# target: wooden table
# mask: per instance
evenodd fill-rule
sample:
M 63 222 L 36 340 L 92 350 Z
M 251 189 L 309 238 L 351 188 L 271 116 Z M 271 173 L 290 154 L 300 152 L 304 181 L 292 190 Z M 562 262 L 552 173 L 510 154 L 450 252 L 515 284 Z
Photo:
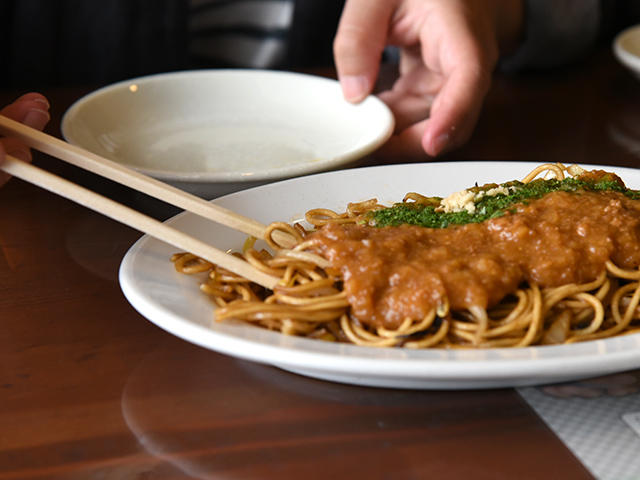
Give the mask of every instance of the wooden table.
M 213 353 L 177 339 L 148 322 L 127 303 L 120 290 L 117 277 L 119 262 L 139 234 L 106 218 L 15 179 L 0 191 L 0 479 L 169 479 L 192 478 L 256 479 L 489 479 L 592 478 L 582 465 L 521 399 L 515 390 L 463 391 L 404 391 L 355 387 L 318 381 Z M 583 64 L 554 74 L 517 77 L 498 75 L 471 143 L 441 160 L 536 160 L 636 166 L 640 160 L 640 83 L 616 63 L 607 49 Z M 37 163 L 163 219 L 175 213 L 172 209 L 36 153 Z M 58 136 L 60 119 L 67 106 L 91 89 L 42 89 L 51 100 L 53 119 L 47 131 Z M 0 92 L 0 103 L 6 104 L 21 92 Z M 378 164 L 374 156 L 364 163 Z

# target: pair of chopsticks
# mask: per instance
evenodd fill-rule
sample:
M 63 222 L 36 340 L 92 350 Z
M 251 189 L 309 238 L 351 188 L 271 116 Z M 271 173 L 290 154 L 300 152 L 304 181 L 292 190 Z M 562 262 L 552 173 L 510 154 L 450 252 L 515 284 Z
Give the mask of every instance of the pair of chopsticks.
M 0 134 L 18 139 L 32 148 L 106 178 L 205 218 L 260 239 L 264 239 L 265 225 L 133 170 L 3 116 L 0 116 Z M 244 261 L 146 215 L 49 172 L 8 155 L 6 161 L 0 166 L 0 170 L 80 204 L 137 230 L 211 262 L 267 288 L 274 289 L 278 279 L 255 268 Z M 293 246 L 293 238 L 280 231 L 276 241 L 286 246 Z

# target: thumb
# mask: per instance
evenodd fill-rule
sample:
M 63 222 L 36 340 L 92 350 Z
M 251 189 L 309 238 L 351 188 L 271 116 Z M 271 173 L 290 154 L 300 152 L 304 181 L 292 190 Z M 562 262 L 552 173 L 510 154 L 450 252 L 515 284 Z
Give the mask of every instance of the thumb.
M 394 8 L 391 2 L 372 2 L 368 0 L 347 0 L 340 21 L 334 43 L 334 57 L 338 76 L 345 99 L 355 103 L 362 101 L 372 90 L 377 78 L 380 66 L 381 56 L 386 45 L 390 19 Z

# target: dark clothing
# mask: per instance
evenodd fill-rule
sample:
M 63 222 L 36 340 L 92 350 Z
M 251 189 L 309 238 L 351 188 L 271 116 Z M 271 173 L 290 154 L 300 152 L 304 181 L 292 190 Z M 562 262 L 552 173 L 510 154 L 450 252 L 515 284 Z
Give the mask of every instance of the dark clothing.
M 0 0 L 0 49 L 8 63 L 1 80 L 3 85 L 23 87 L 34 86 L 106 83 L 138 75 L 181 68 L 184 67 L 186 2 L 178 0 Z
M 188 39 L 187 34 L 188 4 L 187 0 L 0 0 L 0 48 L 3 64 L 0 87 L 34 88 L 55 85 L 104 84 L 148 74 L 192 68 L 187 52 Z M 344 0 L 295 0 L 293 25 L 289 34 L 289 52 L 282 68 L 300 68 L 332 65 L 332 43 Z
M 148 74 L 195 68 L 215 68 L 221 65 L 196 63 L 189 57 L 188 0 L 0 0 L 0 50 L 2 65 L 0 88 L 35 89 L 46 86 L 73 85 L 99 85 Z M 522 45 L 515 54 L 503 61 L 503 67 L 512 71 L 534 68 L 555 68 L 583 56 L 603 33 L 611 35 L 622 27 L 638 20 L 639 0 L 526 0 L 525 33 Z M 287 37 L 287 53 L 280 68 L 296 69 L 333 65 L 332 43 L 345 0 L 294 0 L 293 20 Z

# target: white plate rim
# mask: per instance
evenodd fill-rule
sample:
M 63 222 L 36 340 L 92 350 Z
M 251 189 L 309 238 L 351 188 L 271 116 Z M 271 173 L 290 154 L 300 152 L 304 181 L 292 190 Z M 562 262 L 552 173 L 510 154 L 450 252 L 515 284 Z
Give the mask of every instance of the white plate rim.
M 640 334 L 566 346 L 534 347 L 520 349 L 456 350 L 420 350 L 368 348 L 290 337 L 250 326 L 226 325 L 204 326 L 188 318 L 184 318 L 150 298 L 141 286 L 139 266 L 142 258 L 151 258 L 150 249 L 163 244 L 145 235 L 131 248 L 122 261 L 119 278 L 125 296 L 135 309 L 150 321 L 173 335 L 205 348 L 242 359 L 273 365 L 296 373 L 332 381 L 361 385 L 396 388 L 445 389 L 500 388 L 552 383 L 640 368 Z M 466 175 L 476 172 L 490 172 L 498 168 L 519 174 L 495 180 L 504 181 L 522 177 L 540 163 L 526 162 L 432 162 L 434 163 L 382 166 L 331 172 L 293 179 L 231 194 L 215 201 L 224 204 L 226 200 L 242 201 L 253 196 L 266 196 L 271 192 L 291 190 L 320 181 L 335 182 L 341 179 L 389 178 L 393 175 L 408 178 L 423 175 L 427 172 L 442 173 L 453 169 Z M 625 181 L 632 177 L 631 187 L 640 189 L 640 173 L 633 169 L 605 166 L 588 166 L 619 172 Z M 186 277 L 173 273 L 173 278 L 163 278 L 164 283 L 183 282 Z M 181 214 L 168 221 L 174 223 L 193 215 Z M 154 262 L 165 261 L 155 257 Z M 458 189 L 469 186 L 460 184 Z
M 640 51 L 636 53 L 632 52 L 627 48 L 625 47 L 625 43 L 629 38 L 635 38 L 640 45 L 640 25 L 634 25 L 636 26 L 629 27 L 621 32 L 614 38 L 613 45 L 613 50 L 616 57 L 622 64 L 631 70 L 637 75 L 640 75 Z
M 266 170 L 260 170 L 253 172 L 232 171 L 214 172 L 185 172 L 146 168 L 130 165 L 132 169 L 159 179 L 177 182 L 206 183 L 231 182 L 245 183 L 277 180 L 321 172 L 345 166 L 362 158 L 376 150 L 390 138 L 394 131 L 395 119 L 389 107 L 376 96 L 370 95 L 352 108 L 372 109 L 380 120 L 373 130 L 375 131 L 374 139 L 368 143 L 339 155 L 312 162 L 308 162 Z M 219 69 L 200 69 L 153 74 L 120 81 L 100 88 L 76 100 L 64 113 L 61 120 L 61 131 L 63 138 L 71 144 L 79 145 L 71 130 L 74 119 L 85 106 L 101 96 L 123 89 L 128 89 L 132 85 L 142 86 L 165 80 L 196 79 L 200 77 L 212 78 L 229 76 L 243 78 L 254 78 L 257 82 L 261 76 L 281 78 L 287 81 L 307 82 L 325 88 L 340 89 L 338 81 L 331 78 L 297 72 L 260 69 L 223 68 Z

